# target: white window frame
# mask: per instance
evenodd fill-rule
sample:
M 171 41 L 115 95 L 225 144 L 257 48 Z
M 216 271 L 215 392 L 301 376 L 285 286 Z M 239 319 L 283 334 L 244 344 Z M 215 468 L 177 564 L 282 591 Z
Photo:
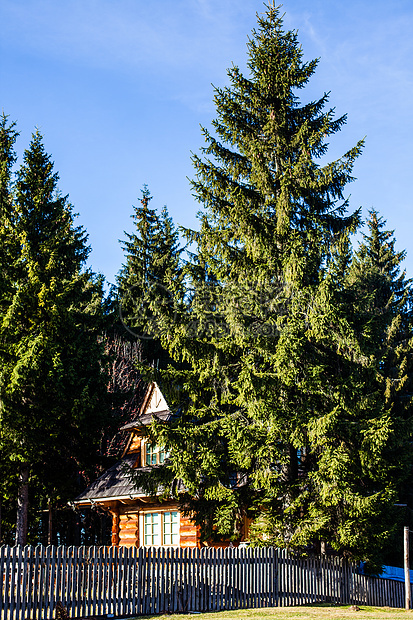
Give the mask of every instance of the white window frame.
M 140 546 L 173 547 L 180 547 L 180 512 L 176 509 L 167 509 L 157 510 L 155 507 L 150 510 L 141 511 L 139 517 L 139 530 Z M 145 541 L 146 536 L 145 527 L 145 516 L 155 514 L 159 515 L 159 536 L 160 540 L 159 544 L 146 544 Z M 177 532 L 165 532 L 165 515 L 170 515 L 175 512 L 177 516 L 177 520 L 174 524 L 177 525 Z M 164 543 L 166 535 L 173 537 L 174 533 L 177 537 L 177 543 Z M 153 532 L 150 536 L 154 536 Z M 166 524 L 168 525 L 172 522 Z

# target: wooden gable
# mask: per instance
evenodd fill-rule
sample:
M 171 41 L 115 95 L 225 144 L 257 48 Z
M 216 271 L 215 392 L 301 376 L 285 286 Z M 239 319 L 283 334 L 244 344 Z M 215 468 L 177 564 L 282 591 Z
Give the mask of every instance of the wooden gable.
M 162 412 L 170 411 L 168 405 L 159 387 L 155 381 L 149 387 L 140 411 L 139 416 L 141 417 L 146 415 L 155 414 Z
M 153 417 L 160 419 L 167 419 L 170 414 L 167 402 L 156 382 L 152 382 L 149 386 L 140 409 L 137 423 L 133 423 L 129 424 L 130 436 L 124 451 L 124 456 L 135 452 L 137 456 L 136 466 L 145 466 L 145 450 L 146 438 L 142 438 L 144 427 L 152 422 Z

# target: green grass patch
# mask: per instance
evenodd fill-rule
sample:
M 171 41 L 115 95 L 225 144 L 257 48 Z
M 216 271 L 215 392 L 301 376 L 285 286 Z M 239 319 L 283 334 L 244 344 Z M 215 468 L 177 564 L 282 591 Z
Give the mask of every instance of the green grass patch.
M 134 620 L 184 620 L 233 620 L 327 620 L 348 620 L 352 618 L 356 620 L 400 620 L 407 617 L 413 618 L 413 611 L 408 612 L 404 610 L 385 607 L 377 607 L 359 606 L 358 612 L 350 606 L 311 605 L 307 606 L 278 608 L 246 609 L 217 612 L 164 615 L 155 615 L 135 618 Z

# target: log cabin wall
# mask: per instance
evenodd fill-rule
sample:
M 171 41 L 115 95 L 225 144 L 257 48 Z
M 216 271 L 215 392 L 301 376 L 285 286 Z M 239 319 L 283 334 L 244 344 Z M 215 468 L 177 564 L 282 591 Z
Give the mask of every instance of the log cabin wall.
M 118 546 L 119 544 L 119 506 L 117 502 L 115 505 L 110 508 L 110 513 L 112 516 L 112 545 L 114 546 Z
M 135 546 L 139 546 L 139 513 L 136 509 L 134 510 L 130 510 L 120 515 L 119 520 L 119 545 L 129 547 Z
M 180 517 L 180 547 L 200 547 L 200 528 L 195 524 L 191 521 L 189 517 L 186 517 L 181 514 Z
M 129 547 L 134 546 L 138 547 L 142 545 L 140 529 L 140 517 L 148 512 L 152 512 L 179 511 L 178 504 L 170 502 L 165 502 L 161 504 L 153 503 L 144 503 L 125 505 L 117 503 L 110 508 L 113 520 L 112 533 L 112 545 Z M 210 540 L 205 543 L 201 543 L 200 536 L 200 527 L 195 524 L 189 517 L 180 514 L 179 541 L 179 546 L 185 548 L 193 548 L 206 546 L 215 548 L 228 547 L 232 543 L 228 540 L 214 541 Z M 248 519 L 244 518 L 243 528 L 242 528 L 240 540 L 233 543 L 236 547 L 241 540 L 246 540 L 250 524 Z
M 141 519 L 142 515 L 148 512 L 152 512 L 179 511 L 178 504 L 170 502 L 165 502 L 161 504 L 152 503 L 150 504 L 134 503 L 127 505 L 117 502 L 110 507 L 110 511 L 112 515 L 112 545 L 116 546 L 137 547 L 142 546 L 143 532 L 141 536 L 140 527 L 142 526 Z M 201 547 L 200 538 L 200 528 L 193 523 L 190 518 L 180 514 L 179 527 L 179 547 L 189 548 Z

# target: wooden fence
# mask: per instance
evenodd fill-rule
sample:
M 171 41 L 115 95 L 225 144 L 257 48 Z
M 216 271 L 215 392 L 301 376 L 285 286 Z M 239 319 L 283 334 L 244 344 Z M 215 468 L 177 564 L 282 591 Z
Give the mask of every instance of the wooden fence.
M 84 547 L 4 547 L 0 548 L 0 583 L 2 590 L 0 605 L 0 620 L 47 620 L 55 617 L 56 604 L 60 601 L 68 611 L 70 619 L 97 615 L 129 616 L 173 612 L 206 611 L 274 606 L 302 605 L 307 603 L 328 602 L 338 604 L 362 604 L 404 607 L 403 583 L 388 580 L 371 578 L 357 574 L 355 566 L 337 558 L 301 558 L 290 553 L 271 548 L 261 549 L 212 549 Z
M 0 547 L 0 581 L 3 585 L 1 620 L 19 620 L 29 618 L 44 620 L 52 617 L 57 601 L 62 602 L 72 618 L 94 615 L 112 614 L 121 616 L 180 611 L 233 609 L 247 607 L 272 606 L 276 604 L 276 551 L 272 549 L 217 549 L 141 548 L 110 547 L 106 548 L 46 547 Z
M 399 607 L 404 608 L 405 603 L 404 594 L 404 582 L 367 576 L 359 573 L 356 564 L 348 562 L 338 557 L 331 557 L 325 556 L 304 558 L 284 550 L 276 550 L 276 557 L 278 578 L 277 583 L 278 589 L 277 605 L 283 606 L 303 605 L 313 603 L 321 603 Z

